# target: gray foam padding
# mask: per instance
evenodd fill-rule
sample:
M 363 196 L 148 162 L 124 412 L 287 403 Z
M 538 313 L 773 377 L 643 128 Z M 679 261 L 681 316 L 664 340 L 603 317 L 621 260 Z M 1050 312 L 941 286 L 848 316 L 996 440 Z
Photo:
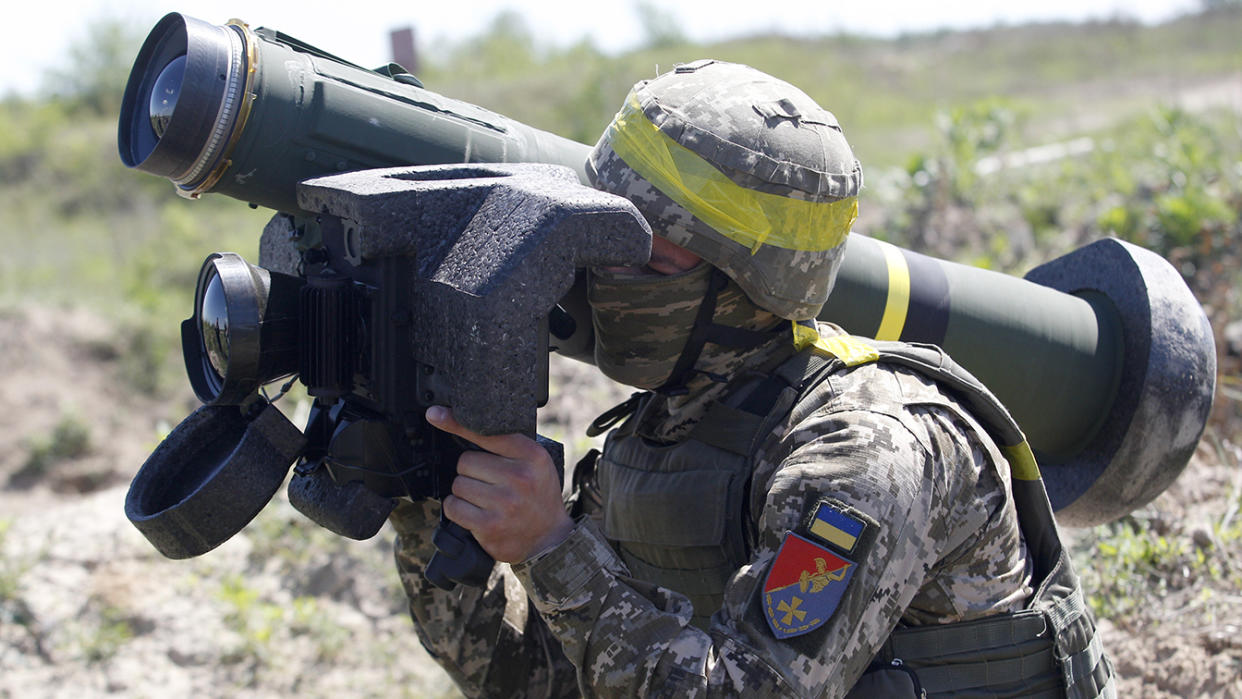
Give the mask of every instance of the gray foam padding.
M 1147 504 L 1167 488 L 1185 468 L 1203 432 L 1212 405 L 1216 375 L 1216 358 L 1213 334 L 1204 311 L 1176 270 L 1163 258 L 1143 248 L 1115 239 L 1103 239 L 1029 272 L 1027 280 L 1071 294 L 1098 293 L 1109 299 L 1121 322 L 1124 354 L 1115 401 L 1089 444 L 1064 463 L 1040 464 L 1058 520 L 1073 526 L 1088 526 L 1112 520 Z

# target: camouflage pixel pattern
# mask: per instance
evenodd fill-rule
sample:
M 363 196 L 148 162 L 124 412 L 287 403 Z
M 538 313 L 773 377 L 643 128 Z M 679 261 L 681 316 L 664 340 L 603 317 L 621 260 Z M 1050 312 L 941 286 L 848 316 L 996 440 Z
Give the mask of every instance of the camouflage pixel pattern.
M 858 195 L 862 185 L 862 171 L 834 116 L 792 85 L 743 65 L 707 60 L 684 65 L 653 80 L 639 83 L 633 90 L 647 118 L 675 142 L 696 153 L 741 187 L 801 200 L 831 202 Z M 814 318 L 826 300 L 844 252 L 844 244 L 822 251 L 797 251 L 764 244 L 753 250 L 717 232 L 636 173 L 612 149 L 606 130 L 587 161 L 587 173 L 595 187 L 626 197 L 637 206 L 656 233 L 702 257 L 727 273 L 760 305 L 782 317 L 797 320 Z
M 538 614 L 530 614 L 528 597 L 506 564 L 497 564 L 484 589 L 461 586 L 452 591 L 440 590 L 427 581 L 422 571 L 434 552 L 431 536 L 440 519 L 440 505 L 437 501 L 426 500 L 415 503 L 403 500 L 388 518 L 398 534 L 395 544 L 396 567 L 409 602 L 409 608 L 420 642 L 446 671 L 467 697 L 576 697 L 576 671 Z
M 711 268 L 708 264 L 701 264 L 691 270 L 673 275 L 592 270 L 588 279 L 588 294 L 595 334 L 595 358 L 597 367 L 610 378 L 623 384 L 646 389 L 656 388 L 668 379 L 682 352 L 707 291 Z M 784 321 L 754 304 L 734 281 L 717 293 L 714 322 L 727 326 L 759 331 L 770 330 Z M 731 376 L 738 363 L 736 358 L 742 353 L 709 343 L 694 366 L 699 370 L 698 383 L 706 382 L 708 374 Z
M 491 672 L 518 679 L 503 692 L 560 696 L 575 691 L 564 665 L 566 659 L 577 668 L 577 690 L 588 696 L 702 696 L 718 694 L 757 696 L 843 696 L 899 622 L 916 625 L 962 621 L 1021 609 L 1031 594 L 1029 565 L 1008 486 L 1008 466 L 993 443 L 955 401 L 921 376 L 879 363 L 833 373 L 800 399 L 789 417 L 769 435 L 756 468 L 750 513 L 759 534 L 751 561 L 736 570 L 708 633 L 691 626 L 691 603 L 679 593 L 634 578 L 591 520 L 583 520 L 565 543 L 493 576 L 487 589 L 444 593 L 429 589 L 419 574 L 428 553 L 420 528 L 434 524 L 429 511 L 420 520 L 393 518 L 399 532 L 397 560 L 424 643 L 467 687 L 499 687 Z M 761 614 L 759 588 L 785 533 L 802 527 L 824 497 L 854 508 L 879 524 L 835 613 L 823 627 L 794 639 L 777 641 Z M 521 582 L 537 613 L 532 615 L 512 589 L 511 575 Z M 548 632 L 559 641 L 564 655 L 554 654 Z M 501 669 L 511 663 L 521 667 L 521 674 Z M 787 350 L 772 344 L 767 351 L 787 355 Z M 695 493 L 686 493 L 687 507 L 694 507 Z

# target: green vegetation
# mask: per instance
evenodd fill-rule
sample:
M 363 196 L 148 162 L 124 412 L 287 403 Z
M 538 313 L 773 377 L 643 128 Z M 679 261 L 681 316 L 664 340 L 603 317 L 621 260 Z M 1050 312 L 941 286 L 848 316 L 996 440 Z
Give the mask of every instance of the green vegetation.
M 1078 547 L 1077 563 L 1082 575 L 1089 603 L 1098 616 L 1121 621 L 1163 608 L 1173 613 L 1195 611 L 1198 617 L 1229 617 L 1228 598 L 1242 587 L 1242 568 L 1234 557 L 1242 545 L 1242 524 L 1235 516 L 1216 521 L 1188 536 L 1182 531 L 1170 531 L 1165 524 L 1146 520 L 1141 513 L 1094 529 L 1085 543 Z M 1165 616 L 1156 622 L 1177 622 L 1176 616 Z M 1232 511 L 1236 516 L 1238 499 L 1235 493 Z
M 1014 149 L 1014 134 L 1029 116 L 1005 100 L 989 99 L 940 113 L 938 141 L 929 149 L 912 156 L 892 187 L 880 188 L 873 200 L 886 212 L 875 234 L 916 249 L 950 257 L 966 253 L 974 263 L 1016 271 L 1100 236 L 1115 235 L 1180 261 L 1189 281 L 1223 251 L 1235 250 L 1239 237 L 1238 212 L 1242 207 L 1242 189 L 1238 170 L 1242 157 L 1242 135 L 1236 127 L 1236 115 L 1226 112 L 1191 113 L 1179 107 L 1158 105 L 1109 127 L 1088 132 L 1048 149 L 1050 153 L 1065 152 L 1046 162 L 1005 166 L 1005 156 Z M 1194 291 L 1211 294 L 1207 279 Z
M 218 597 L 226 606 L 225 620 L 228 627 L 239 635 L 241 643 L 230 660 L 239 661 L 246 658 L 262 660 L 274 632 L 283 621 L 285 607 L 261 599 L 260 593 L 248 585 L 241 575 L 235 574 L 226 578 L 221 584 Z
M 27 458 L 23 466 L 10 477 L 7 485 L 14 487 L 43 476 L 47 471 L 58 463 L 75 459 L 89 454 L 92 449 L 90 427 L 73 413 L 65 413 L 48 435 L 31 439 Z
M 18 597 L 21 577 L 28 567 L 11 558 L 6 545 L 9 530 L 12 524 L 12 520 L 3 518 L 0 522 L 0 612 L 4 613 L 5 621 L 10 621 L 9 617 L 10 613 L 8 607 L 10 602 Z
M 116 655 L 124 645 L 134 638 L 135 632 L 128 617 L 123 610 L 110 606 L 105 606 L 92 615 L 90 620 L 83 623 L 78 633 L 77 643 L 82 655 L 89 664 L 104 663 Z
M 0 630 L 6 627 L 22 629 L 25 635 L 24 641 L 29 643 L 41 657 L 47 657 L 38 620 L 23 597 L 23 581 L 28 573 L 39 561 L 39 555 L 16 554 L 10 549 L 9 538 L 13 519 L 0 519 Z

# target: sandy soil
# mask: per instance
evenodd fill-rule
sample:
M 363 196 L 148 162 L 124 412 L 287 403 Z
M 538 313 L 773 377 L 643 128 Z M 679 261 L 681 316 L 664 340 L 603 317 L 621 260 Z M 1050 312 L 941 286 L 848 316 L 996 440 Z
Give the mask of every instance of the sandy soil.
M 370 542 L 347 542 L 314 528 L 278 497 L 248 530 L 207 556 L 181 563 L 163 560 L 125 520 L 122 505 L 128 481 L 160 436 L 194 404 L 187 393 L 157 398 L 134 394 L 120 377 L 120 352 L 113 328 L 88 312 L 0 311 L 0 462 L 0 697 L 207 695 L 282 696 L 372 695 L 453 696 L 456 690 L 416 643 L 390 563 L 386 532 Z M 1205 584 L 1175 587 L 1175 594 L 1153 594 L 1145 613 L 1102 622 L 1105 643 L 1122 673 L 1121 697 L 1242 697 L 1242 593 Z M 1242 452 L 1227 439 L 1201 449 L 1183 477 L 1145 513 L 1151 522 L 1165 522 L 1168 536 L 1195 537 L 1198 530 L 1236 510 L 1242 482 L 1237 465 Z M 627 393 L 568 361 L 554 366 L 557 397 L 543 412 L 547 430 L 566 441 L 571 460 L 591 445 L 586 439 L 573 438 L 596 413 Z M 85 426 L 88 439 L 71 455 L 33 468 L 32 455 L 46 448 L 50 434 L 67 423 Z M 1223 549 L 1215 554 L 1210 541 L 1202 545 L 1209 555 L 1225 555 L 1228 566 L 1242 566 L 1242 557 Z

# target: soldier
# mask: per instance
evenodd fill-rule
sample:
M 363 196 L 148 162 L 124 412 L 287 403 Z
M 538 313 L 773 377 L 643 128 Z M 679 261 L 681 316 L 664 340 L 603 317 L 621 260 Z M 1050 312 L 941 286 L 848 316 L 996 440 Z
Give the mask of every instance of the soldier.
M 1112 694 L 1111 672 L 1057 533 L 1030 450 L 1009 416 L 990 394 L 937 350 L 849 337 L 836 327 L 812 322 L 830 292 L 856 210 L 863 175 L 835 117 L 796 88 L 745 66 L 704 60 L 637 84 L 589 157 L 588 169 L 595 186 L 633 200 L 656 233 L 647 267 L 591 270 L 588 294 L 596 333 L 595 360 L 605 375 L 644 390 L 597 420 L 597 429 L 613 427 L 601 455 L 578 464 L 570 512 L 562 506 L 560 481 L 546 452 L 523 435 L 480 436 L 461 426 L 444 407 L 428 410 L 428 421 L 483 448 L 464 454 L 443 514 L 470 530 L 499 564 L 484 589 L 438 590 L 422 578 L 440 508 L 436 502 L 403 503 L 394 513 L 397 562 L 421 641 L 470 696 L 583 695 L 913 696 L 955 693 L 1083 697 Z

